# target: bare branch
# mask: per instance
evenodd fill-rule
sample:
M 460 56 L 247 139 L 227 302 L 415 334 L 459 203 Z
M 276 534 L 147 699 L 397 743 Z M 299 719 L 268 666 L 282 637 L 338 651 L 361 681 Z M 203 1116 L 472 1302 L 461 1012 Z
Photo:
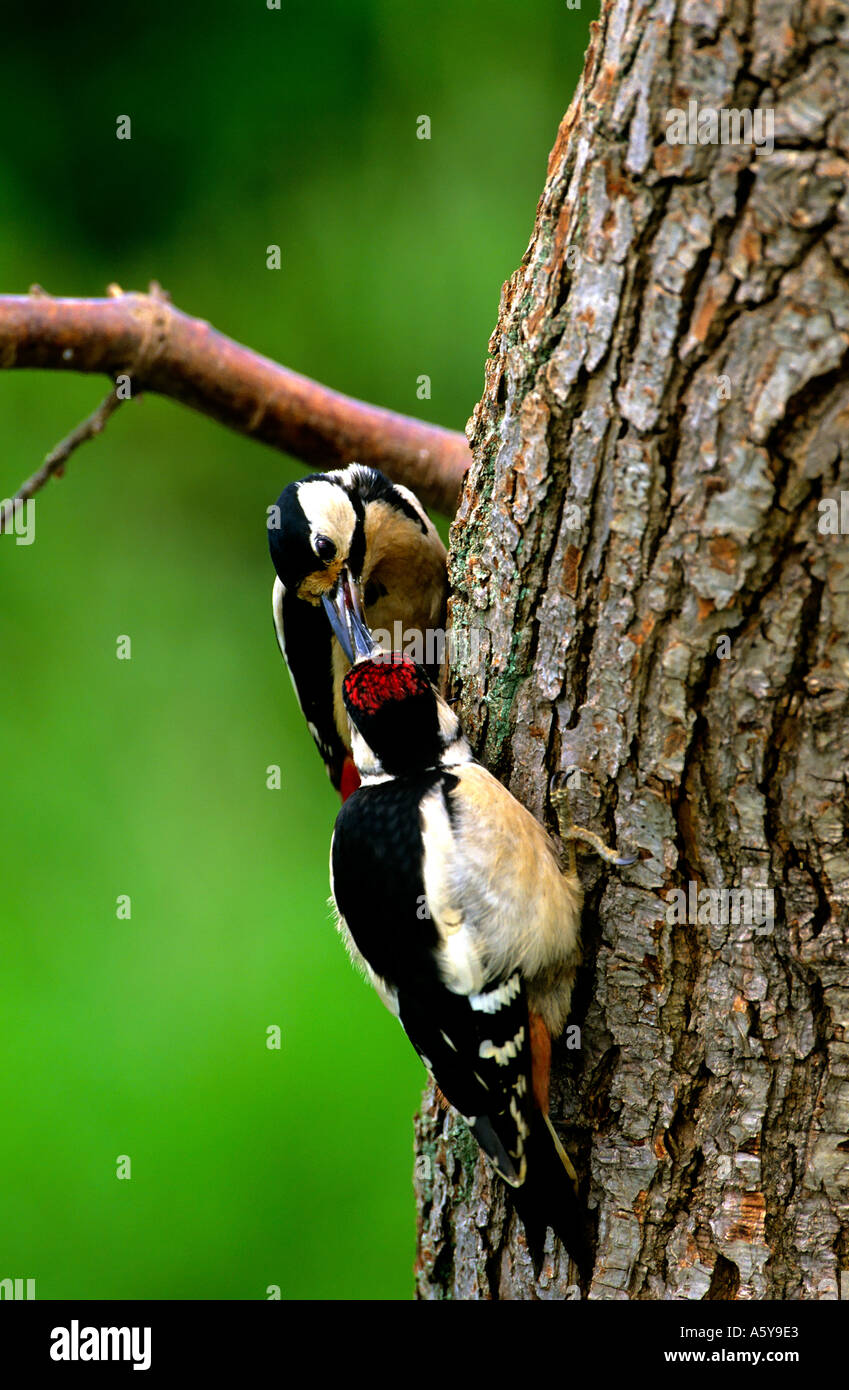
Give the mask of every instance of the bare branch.
M 17 509 L 16 504 L 21 504 L 35 495 L 53 475 L 62 476 L 66 461 L 79 445 L 99 434 L 110 417 L 124 401 L 114 389 L 89 416 L 78 425 L 48 454 L 40 468 L 20 486 L 6 506 L 0 512 L 0 534 L 7 530 Z
M 130 375 L 137 389 L 166 395 L 248 436 L 285 451 L 316 467 L 334 467 L 355 460 L 379 467 L 395 480 L 414 488 L 423 501 L 450 516 L 454 513 L 462 479 L 471 459 L 465 435 L 364 403 L 333 391 L 254 352 L 172 306 L 156 286 L 150 294 L 121 292 L 112 286 L 110 299 L 62 299 L 39 293 L 26 296 L 0 296 L 0 369 L 33 368 Z

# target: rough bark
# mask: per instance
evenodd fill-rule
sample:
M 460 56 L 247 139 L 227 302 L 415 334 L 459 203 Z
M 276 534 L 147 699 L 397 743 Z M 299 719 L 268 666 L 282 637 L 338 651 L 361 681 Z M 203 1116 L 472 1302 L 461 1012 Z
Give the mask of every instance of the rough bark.
M 642 858 L 632 869 L 612 873 L 583 856 L 585 957 L 572 1015 L 582 1028 L 582 1049 L 557 1051 L 552 1105 L 597 1220 L 597 1255 L 590 1298 L 835 1299 L 849 1259 L 849 869 L 846 789 L 849 743 L 849 534 L 823 534 L 820 501 L 849 490 L 849 29 L 845 0 L 616 0 L 603 6 L 577 96 L 561 125 L 526 258 L 504 290 L 482 397 L 470 429 L 474 460 L 452 535 L 453 624 L 478 631 L 484 659 L 458 661 L 453 675 L 460 709 L 482 759 L 554 829 L 550 774 L 572 768 L 571 816 Z M 458 1120 L 445 1118 L 428 1095 L 419 1123 L 420 1298 L 566 1298 L 568 1272 L 558 1247 L 538 1287 L 516 1223 L 505 1219 L 502 1195 Z M 701 106 L 774 109 L 775 147 L 667 144 L 665 113 L 694 97 Z M 672 922 L 669 890 L 772 888 L 774 922 Z

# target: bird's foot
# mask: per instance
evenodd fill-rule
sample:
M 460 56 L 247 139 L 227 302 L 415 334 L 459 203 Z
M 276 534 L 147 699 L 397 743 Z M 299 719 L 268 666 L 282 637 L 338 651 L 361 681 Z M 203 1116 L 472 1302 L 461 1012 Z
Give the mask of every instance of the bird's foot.
M 635 854 L 622 856 L 617 854 L 616 850 L 608 845 L 595 833 L 585 828 L 570 825 L 565 831 L 561 830 L 561 838 L 565 840 L 578 841 L 589 846 L 601 857 L 607 862 L 618 867 L 626 867 L 636 862 L 639 856 Z
M 636 862 L 640 856 L 635 854 L 622 856 L 613 848 L 607 845 L 598 834 L 588 829 L 573 824 L 569 807 L 568 782 L 561 777 L 556 777 L 551 781 L 550 796 L 558 817 L 560 837 L 564 843 L 577 841 L 588 846 L 606 862 L 617 867 L 626 867 Z

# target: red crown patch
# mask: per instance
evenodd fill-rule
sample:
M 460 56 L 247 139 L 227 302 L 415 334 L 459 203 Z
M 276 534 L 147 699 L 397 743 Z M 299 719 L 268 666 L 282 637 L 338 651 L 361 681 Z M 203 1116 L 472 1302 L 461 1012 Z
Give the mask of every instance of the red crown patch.
M 353 708 L 367 714 L 375 714 L 386 704 L 402 700 L 430 691 L 430 684 L 423 672 L 408 658 L 400 653 L 378 655 L 351 668 L 344 679 L 344 687 L 347 698 Z

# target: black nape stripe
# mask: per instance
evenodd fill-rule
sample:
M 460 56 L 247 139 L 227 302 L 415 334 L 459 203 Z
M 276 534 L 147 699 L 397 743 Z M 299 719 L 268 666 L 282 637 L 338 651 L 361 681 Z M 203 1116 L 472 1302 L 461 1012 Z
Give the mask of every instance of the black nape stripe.
M 373 469 L 363 469 L 356 484 L 348 489 L 351 495 L 357 494 L 364 505 L 371 501 L 382 500 L 417 524 L 424 535 L 427 535 L 427 526 L 417 510 L 395 487 L 382 473 Z

